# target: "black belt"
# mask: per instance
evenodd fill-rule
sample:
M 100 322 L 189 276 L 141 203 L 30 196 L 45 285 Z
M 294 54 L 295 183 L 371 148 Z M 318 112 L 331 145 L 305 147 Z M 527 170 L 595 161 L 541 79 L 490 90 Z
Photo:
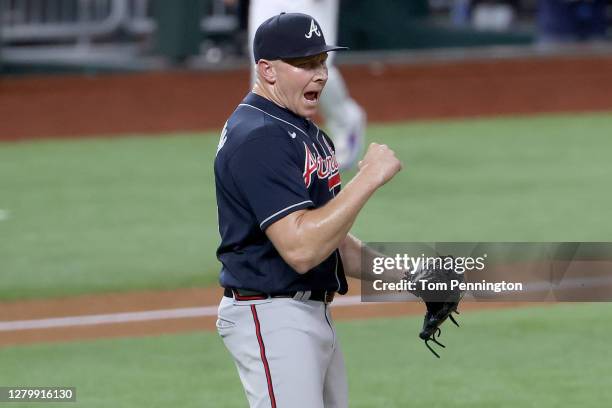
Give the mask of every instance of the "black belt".
M 235 300 L 261 300 L 271 298 L 294 298 L 298 300 L 306 300 L 321 301 L 327 303 L 331 303 L 335 295 L 334 291 L 315 290 L 311 291 L 295 291 L 279 293 L 267 294 L 259 292 L 239 289 L 224 288 L 224 296 L 237 299 Z

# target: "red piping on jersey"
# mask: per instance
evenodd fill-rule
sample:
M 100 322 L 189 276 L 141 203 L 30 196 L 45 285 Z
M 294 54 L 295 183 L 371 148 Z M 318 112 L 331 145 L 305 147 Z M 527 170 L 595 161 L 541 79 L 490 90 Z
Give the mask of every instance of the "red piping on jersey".
M 330 191 L 341 184 L 341 178 L 339 173 L 336 173 L 328 178 L 328 187 Z
M 271 402 L 271 407 L 276 408 L 276 404 L 273 387 L 270 370 L 266 355 L 264 342 L 261 334 L 261 330 L 259 321 L 255 305 L 251 305 L 251 309 L 253 317 L 255 323 L 256 333 L 260 349 L 260 353 L 261 357 L 264 367 L 268 387 L 268 391 Z

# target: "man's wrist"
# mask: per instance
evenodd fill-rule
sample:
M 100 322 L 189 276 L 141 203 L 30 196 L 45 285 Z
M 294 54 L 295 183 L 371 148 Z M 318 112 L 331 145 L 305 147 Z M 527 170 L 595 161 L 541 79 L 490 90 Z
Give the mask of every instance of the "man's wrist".
M 369 165 L 366 165 L 364 168 L 360 169 L 356 175 L 354 176 L 353 180 L 357 181 L 361 187 L 365 189 L 372 194 L 377 190 L 380 185 L 379 178 L 381 178 L 377 175 L 371 173 Z

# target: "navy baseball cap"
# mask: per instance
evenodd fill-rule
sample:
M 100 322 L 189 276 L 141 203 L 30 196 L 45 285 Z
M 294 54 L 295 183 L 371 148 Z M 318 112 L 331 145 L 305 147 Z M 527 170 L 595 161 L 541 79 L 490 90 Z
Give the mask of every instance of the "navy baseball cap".
M 253 45 L 253 51 L 255 63 L 261 59 L 274 60 L 314 56 L 325 52 L 349 49 L 345 47 L 326 44 L 322 30 L 316 20 L 311 16 L 300 13 L 282 13 L 266 20 L 259 26 L 255 34 Z

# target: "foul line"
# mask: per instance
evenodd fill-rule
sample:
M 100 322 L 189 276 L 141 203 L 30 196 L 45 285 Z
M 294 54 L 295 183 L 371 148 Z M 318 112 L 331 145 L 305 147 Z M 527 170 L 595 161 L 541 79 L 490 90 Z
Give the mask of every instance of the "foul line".
M 174 319 L 205 317 L 217 316 L 218 306 L 169 309 L 135 312 L 74 316 L 31 320 L 9 321 L 0 321 L 0 332 L 41 329 L 75 327 L 80 326 L 90 326 L 121 323 Z M 533 282 L 525 285 L 524 293 L 535 293 L 544 291 L 570 289 L 585 289 L 602 286 L 611 282 L 609 277 L 596 277 L 579 279 L 571 278 L 567 279 L 555 285 L 549 282 Z M 380 302 L 374 302 L 369 300 L 364 302 L 361 296 L 343 296 L 334 300 L 333 307 L 343 307 L 361 304 L 370 304 L 393 300 L 394 295 L 370 297 Z M 502 298 L 501 301 L 509 301 Z M 469 295 L 467 300 L 471 300 Z M 409 296 L 414 299 L 413 295 Z
M 165 309 L 150 311 L 104 314 L 76 316 L 70 316 L 58 318 L 51 318 L 31 320 L 9 321 L 0 322 L 0 332 L 40 329 L 59 328 L 83 326 L 89 326 L 133 322 L 139 322 L 159 320 L 217 316 L 218 310 L 218 306 L 208 306 L 204 307 L 183 308 L 171 309 Z M 334 301 L 334 307 L 342 307 L 354 305 L 361 303 L 361 296 L 349 296 L 338 299 Z

